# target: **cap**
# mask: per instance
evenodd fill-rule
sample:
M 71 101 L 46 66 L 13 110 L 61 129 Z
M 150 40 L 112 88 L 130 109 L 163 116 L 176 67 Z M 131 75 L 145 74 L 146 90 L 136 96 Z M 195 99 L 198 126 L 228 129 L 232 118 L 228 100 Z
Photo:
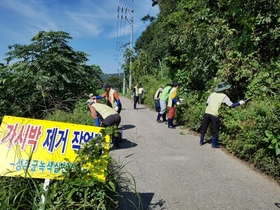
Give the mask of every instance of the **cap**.
M 105 89 L 111 86 L 107 83 L 104 83 L 103 85 L 103 89 Z
M 180 85 L 177 83 L 173 83 L 173 87 L 176 87 Z

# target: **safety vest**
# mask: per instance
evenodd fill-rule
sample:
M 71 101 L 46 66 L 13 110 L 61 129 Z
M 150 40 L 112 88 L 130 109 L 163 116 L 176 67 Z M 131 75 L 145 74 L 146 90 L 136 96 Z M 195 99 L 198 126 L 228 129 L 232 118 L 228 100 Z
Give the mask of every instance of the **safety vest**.
M 135 89 L 134 96 L 138 96 L 139 94 L 139 89 L 136 85 L 134 88 Z
M 162 88 L 159 88 L 156 92 L 154 96 L 154 99 L 159 99 L 162 93 Z
M 139 91 L 139 94 L 143 94 L 144 90 L 144 88 L 140 87 L 138 91 Z
M 217 93 L 218 92 L 215 92 L 211 94 L 208 99 L 209 102 L 206 108 L 206 109 L 205 113 L 210 114 L 214 116 L 218 116 L 219 114 L 218 112 L 220 108 L 222 103 L 226 96 L 227 95 L 221 92 Z
M 90 106 L 93 106 L 95 108 L 96 112 L 100 114 L 103 119 L 107 118 L 109 116 L 117 114 L 117 112 L 113 109 L 106 105 L 98 103 L 94 103 Z
M 160 100 L 162 100 L 167 101 L 169 97 L 169 92 L 171 88 L 171 86 L 166 86 L 168 87 L 165 87 L 162 91 L 160 98 Z
M 172 100 L 172 99 L 177 97 L 177 88 L 174 87 L 170 90 L 168 102 L 167 106 L 170 107 L 174 107 Z M 172 95 L 176 97 L 171 97 Z M 171 94 L 174 93 L 175 92 L 175 94 Z
M 106 103 L 107 105 L 112 107 L 113 108 L 117 107 L 116 106 L 116 101 L 114 97 L 114 94 L 116 91 L 110 88 L 110 91 L 106 93 Z

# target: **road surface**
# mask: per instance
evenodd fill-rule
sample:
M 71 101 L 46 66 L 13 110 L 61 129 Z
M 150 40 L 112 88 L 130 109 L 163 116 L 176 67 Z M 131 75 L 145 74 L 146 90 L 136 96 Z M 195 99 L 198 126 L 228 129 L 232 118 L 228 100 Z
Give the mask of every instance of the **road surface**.
M 255 171 L 246 164 L 234 157 L 228 154 L 221 149 L 212 149 L 210 143 L 199 147 L 199 136 L 192 135 L 188 130 L 174 129 L 168 129 L 166 124 L 156 122 L 157 113 L 142 105 L 138 105 L 136 110 L 133 109 L 133 101 L 127 98 L 121 97 L 123 109 L 121 113 L 122 120 L 120 126 L 123 131 L 123 140 L 120 146 L 122 148 L 110 151 L 111 156 L 121 165 L 125 165 L 126 176 L 131 180 L 135 179 L 136 183 L 136 190 L 142 201 L 142 206 L 137 204 L 138 200 L 134 193 L 134 189 L 127 190 L 123 190 L 122 194 L 128 199 L 132 200 L 136 206 L 131 205 L 128 200 L 123 200 L 120 209 L 125 210 L 141 209 L 148 210 L 152 209 L 159 210 L 235 210 L 280 210 L 280 186 L 263 175 Z

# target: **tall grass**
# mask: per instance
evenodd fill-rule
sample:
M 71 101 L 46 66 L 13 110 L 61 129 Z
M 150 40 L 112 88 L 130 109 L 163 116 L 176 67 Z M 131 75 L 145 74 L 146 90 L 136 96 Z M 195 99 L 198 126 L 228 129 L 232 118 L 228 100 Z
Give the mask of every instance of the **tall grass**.
M 38 210 L 40 205 L 40 201 L 42 192 L 43 180 L 37 179 L 17 177 L 0 177 L 0 189 L 1 187 L 0 196 L 0 209 L 3 210 L 10 210 L 14 209 L 27 210 Z

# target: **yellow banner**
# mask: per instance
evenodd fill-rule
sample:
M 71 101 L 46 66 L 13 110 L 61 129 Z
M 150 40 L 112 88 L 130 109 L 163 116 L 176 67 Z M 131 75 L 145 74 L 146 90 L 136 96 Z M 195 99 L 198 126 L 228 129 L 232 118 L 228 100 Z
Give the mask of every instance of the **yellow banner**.
M 0 176 L 17 176 L 47 179 L 56 179 L 65 172 L 65 168 L 70 167 L 76 157 L 75 150 L 80 150 L 82 143 L 86 143 L 91 139 L 97 136 L 103 128 L 99 127 L 65 123 L 43 120 L 5 116 L 1 124 L 0 135 Z M 105 177 L 104 171 L 107 169 L 107 161 L 104 160 L 108 154 L 110 143 L 110 139 L 108 135 L 106 137 L 106 143 L 104 147 L 105 152 L 96 163 L 100 167 L 91 167 L 95 176 L 104 181 Z

